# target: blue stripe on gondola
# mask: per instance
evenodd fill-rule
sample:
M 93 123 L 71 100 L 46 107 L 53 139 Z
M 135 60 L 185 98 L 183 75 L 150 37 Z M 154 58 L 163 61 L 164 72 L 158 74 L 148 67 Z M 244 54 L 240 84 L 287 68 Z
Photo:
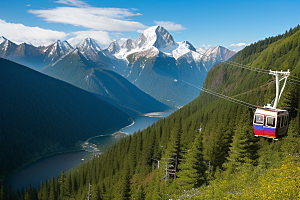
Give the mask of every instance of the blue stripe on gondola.
M 263 126 L 261 125 L 255 125 L 254 123 L 253 127 L 255 135 L 264 135 L 263 130 Z

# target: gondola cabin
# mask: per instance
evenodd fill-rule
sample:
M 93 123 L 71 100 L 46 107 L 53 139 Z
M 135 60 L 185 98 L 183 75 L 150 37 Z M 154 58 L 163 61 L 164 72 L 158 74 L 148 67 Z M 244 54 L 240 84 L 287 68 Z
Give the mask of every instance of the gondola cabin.
M 276 139 L 283 136 L 287 133 L 288 129 L 288 120 L 289 114 L 287 110 L 273 109 L 271 109 L 257 108 L 254 114 L 253 124 L 253 128 L 255 136 L 259 136 Z

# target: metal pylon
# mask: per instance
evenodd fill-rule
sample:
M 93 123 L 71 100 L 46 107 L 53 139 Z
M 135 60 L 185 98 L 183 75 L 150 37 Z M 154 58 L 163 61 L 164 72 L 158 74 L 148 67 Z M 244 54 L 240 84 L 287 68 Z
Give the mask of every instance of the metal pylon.
M 271 104 L 267 104 L 269 105 L 265 106 L 273 109 L 276 109 L 281 96 L 286 84 L 287 79 L 290 74 L 289 70 L 288 68 L 287 72 L 279 71 L 274 71 L 270 70 L 269 74 L 274 75 L 275 75 L 276 83 L 276 94 L 273 106 L 271 108 Z M 281 89 L 280 93 L 279 94 L 280 86 L 280 81 L 281 81 L 284 80 L 284 83 Z M 279 81 L 279 75 L 281 76 Z

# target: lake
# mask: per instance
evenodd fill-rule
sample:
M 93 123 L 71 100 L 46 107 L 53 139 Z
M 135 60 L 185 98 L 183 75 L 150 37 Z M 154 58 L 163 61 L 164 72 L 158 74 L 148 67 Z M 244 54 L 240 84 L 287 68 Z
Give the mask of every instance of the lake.
M 7 178 L 7 185 L 11 185 L 13 189 L 21 189 L 27 187 L 30 183 L 33 187 L 39 185 L 41 181 L 45 181 L 51 179 L 52 176 L 56 177 L 60 174 L 62 170 L 67 171 L 84 161 L 80 160 L 90 153 L 86 151 L 74 151 L 76 152 L 63 153 L 43 158 L 27 165 L 14 174 Z M 171 114 L 173 112 L 157 112 L 155 113 L 151 113 L 133 118 L 134 122 L 132 125 L 122 128 L 119 132 L 119 134 L 114 133 L 114 134 L 95 137 L 88 139 L 89 143 L 96 144 L 98 149 L 103 151 L 116 142 L 125 135 L 121 133 L 133 134 L 136 131 L 144 129 L 161 119 Z
M 58 176 L 62 170 L 67 171 L 77 165 L 84 161 L 80 160 L 90 153 L 86 151 L 77 151 L 73 152 L 63 153 L 43 158 L 34 162 L 28 164 L 15 174 L 9 177 L 7 181 L 7 185 L 11 185 L 13 189 L 21 189 L 27 187 L 30 183 L 34 187 L 40 184 L 41 181 L 45 181 L 51 179 L 52 176 Z
M 124 128 L 119 131 L 124 132 L 129 134 L 133 134 L 136 130 L 136 133 L 139 129 L 142 130 L 150 126 L 154 123 L 156 123 L 158 120 L 168 116 L 173 112 L 155 112 L 153 113 L 149 113 L 142 116 L 137 116 L 139 117 L 133 118 L 133 119 L 135 123 L 132 125 Z

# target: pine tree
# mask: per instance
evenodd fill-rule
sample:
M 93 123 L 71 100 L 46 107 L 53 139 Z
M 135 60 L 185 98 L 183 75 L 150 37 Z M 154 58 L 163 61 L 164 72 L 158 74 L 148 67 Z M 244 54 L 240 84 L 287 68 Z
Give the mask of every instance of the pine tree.
M 124 164 L 124 167 L 120 175 L 120 177 L 118 181 L 118 183 L 115 189 L 115 199 L 123 199 L 125 200 L 130 199 L 130 171 L 129 166 L 127 160 L 126 160 Z
M 233 140 L 230 147 L 229 156 L 227 157 L 227 161 L 223 165 L 224 168 L 230 172 L 233 172 L 237 170 L 243 166 L 251 166 L 253 163 L 253 159 L 252 161 L 253 156 L 252 154 L 256 153 L 255 150 L 256 150 L 255 145 L 252 141 L 252 136 L 253 138 L 251 126 L 249 126 L 247 120 L 249 117 L 247 113 L 241 114 L 240 119 L 235 131 L 234 132 Z
M 41 189 L 40 193 L 41 191 L 41 194 L 42 198 L 40 199 L 49 199 L 50 188 L 49 181 L 46 181 L 43 185 L 42 183 Z
M 204 183 L 205 183 L 205 172 L 207 168 L 205 161 L 204 163 L 203 153 L 202 134 L 201 132 L 197 134 L 195 139 L 192 145 L 190 150 L 188 150 L 187 155 L 184 156 L 184 163 L 180 166 L 181 170 L 179 173 L 179 181 L 182 186 L 185 189 L 190 189 L 194 188 L 199 187 Z
M 290 121 L 288 132 L 288 136 L 282 139 L 284 142 L 281 148 L 288 156 L 288 154 L 292 155 L 296 155 L 300 153 L 300 133 L 299 124 L 300 126 L 299 119 L 299 114 L 298 116 Z
M 91 200 L 102 200 L 101 195 L 100 188 L 98 184 L 95 188 L 92 184 L 91 195 Z
M 176 179 L 176 174 L 178 170 L 178 166 L 180 161 L 181 155 L 181 140 L 182 128 L 181 119 L 179 119 L 175 124 L 175 125 L 171 131 L 170 140 L 170 141 L 166 150 L 166 155 L 164 159 L 165 161 L 166 159 L 168 170 L 168 174 L 174 179 Z
M 32 188 L 31 184 L 27 189 L 26 187 L 24 198 L 26 200 L 37 200 L 38 198 L 37 194 L 34 188 Z M 9 199 L 11 199 L 10 197 Z
M 55 188 L 55 179 L 53 175 L 50 182 L 50 187 L 49 200 L 56 200 L 57 198 Z

